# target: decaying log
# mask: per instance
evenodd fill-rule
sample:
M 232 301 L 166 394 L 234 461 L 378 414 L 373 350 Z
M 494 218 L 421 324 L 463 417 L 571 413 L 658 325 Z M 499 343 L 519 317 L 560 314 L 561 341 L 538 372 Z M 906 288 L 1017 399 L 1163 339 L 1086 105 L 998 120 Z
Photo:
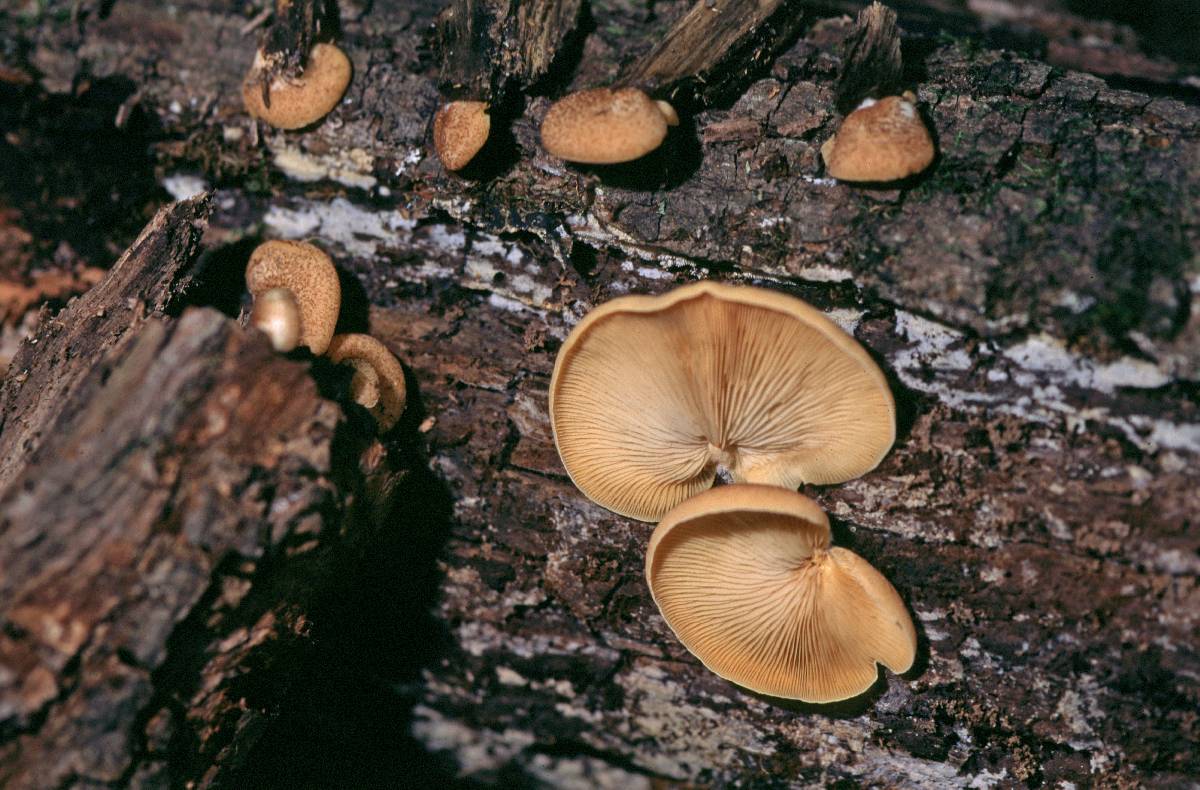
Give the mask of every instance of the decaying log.
M 16 359 L 19 372 L 5 383 L 6 480 L 0 491 L 0 768 L 0 785 L 33 788 L 111 783 L 157 786 L 232 771 L 288 691 L 283 681 L 251 694 L 242 678 L 263 666 L 288 677 L 310 650 L 309 610 L 341 568 L 353 529 L 326 531 L 331 524 L 367 530 L 377 517 L 356 515 L 351 502 L 386 510 L 390 491 L 362 489 L 365 472 L 388 466 L 381 456 L 354 463 L 368 443 L 343 430 L 335 450 L 340 409 L 320 396 L 308 365 L 272 354 L 266 340 L 212 309 L 189 309 L 172 319 L 174 301 L 188 288 L 208 207 L 207 197 L 164 208 L 101 283 L 56 316 L 47 317 Z M 375 474 L 375 487 L 398 485 L 397 474 Z M 350 468 L 333 472 L 335 451 Z M 326 384 L 339 378 L 326 368 Z
M 517 157 L 484 183 L 446 175 L 428 149 L 428 118 L 440 100 L 436 74 L 422 70 L 422 35 L 441 9 L 435 3 L 381 2 L 343 18 L 343 41 L 356 66 L 348 98 L 322 126 L 302 135 L 271 133 L 256 146 L 236 92 L 255 45 L 216 2 L 169 12 L 150 0 L 123 0 L 79 32 L 49 20 L 24 34 L 45 90 L 60 89 L 87 63 L 100 74 L 138 73 L 144 102 L 168 138 L 158 148 L 165 183 L 177 189 L 184 175 L 222 184 L 210 232 L 213 257 L 234 258 L 245 233 L 319 240 L 344 270 L 359 322 L 402 354 L 421 404 L 405 434 L 378 454 L 409 469 L 400 502 L 373 529 L 348 531 L 352 560 L 314 584 L 253 585 L 237 617 L 253 659 L 233 660 L 225 694 L 196 698 L 210 654 L 207 624 L 222 566 L 204 553 L 195 568 L 219 568 L 191 614 L 176 626 L 154 689 L 184 689 L 162 718 L 153 693 L 121 737 L 147 745 L 116 776 L 215 784 L 436 783 L 459 777 L 483 784 L 642 788 L 665 782 L 783 787 L 839 783 L 915 787 L 1187 784 L 1200 774 L 1196 711 L 1200 482 L 1200 275 L 1195 262 L 1200 243 L 1200 109 L 1191 103 L 1130 91 L 973 41 L 909 38 L 905 64 L 939 144 L 939 158 L 927 175 L 900 191 L 860 190 L 819 178 L 818 148 L 836 126 L 835 90 L 852 19 L 815 22 L 770 61 L 720 67 L 751 79 L 728 103 L 697 104 L 693 137 L 669 137 L 666 158 L 617 172 L 572 169 L 539 151 L 536 127 L 549 102 L 537 96 L 512 126 Z M 898 444 L 878 470 L 842 486 L 806 489 L 834 518 L 835 543 L 853 548 L 890 578 L 912 610 L 922 639 L 918 667 L 847 706 L 781 706 L 749 695 L 709 674 L 672 639 L 640 576 L 649 526 L 617 517 L 584 500 L 559 465 L 546 415 L 546 392 L 557 346 L 587 309 L 626 292 L 656 292 L 704 276 L 785 289 L 825 309 L 873 352 L 890 377 L 900 410 Z M 666 5 L 654 20 L 625 5 L 593 5 L 596 22 L 574 80 L 582 86 L 615 81 L 626 57 L 654 51 L 689 9 Z M 303 475 L 261 464 L 266 480 L 333 491 L 323 524 L 344 524 L 341 491 L 371 491 L 363 481 L 330 482 L 340 466 L 301 452 Z M 214 330 L 220 359 L 260 360 L 308 399 L 298 362 L 267 357 L 233 328 Z M 259 616 L 295 599 L 315 637 L 254 641 Z M 57 695 L 0 747 L 10 765 L 58 714 Z M 168 348 L 218 317 L 194 312 L 167 321 L 147 348 Z M 60 655 L 6 619 L 4 634 L 31 668 Z M 178 420 L 165 447 L 189 448 L 186 470 L 218 466 Z M 201 377 L 187 397 L 222 415 L 216 400 L 232 372 Z M 234 487 L 232 496 L 263 524 L 266 499 Z M 65 672 L 112 653 L 98 637 Z M 263 432 L 231 418 L 220 442 Z M 68 454 L 43 438 L 44 463 Z M 118 652 L 115 662 L 133 672 L 143 660 Z M 149 486 L 168 467 L 142 464 Z M 86 699 L 64 684 L 63 706 Z

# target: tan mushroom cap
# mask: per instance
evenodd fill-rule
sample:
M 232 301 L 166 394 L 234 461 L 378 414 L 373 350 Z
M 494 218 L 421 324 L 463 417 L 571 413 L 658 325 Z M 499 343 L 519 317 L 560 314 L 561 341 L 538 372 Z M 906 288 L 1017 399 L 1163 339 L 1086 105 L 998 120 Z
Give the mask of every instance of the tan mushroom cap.
M 352 68 L 348 57 L 334 44 L 318 43 L 313 46 L 302 74 L 296 79 L 277 78 L 269 86 L 270 107 L 263 102 L 261 74 L 265 64 L 261 49 L 256 55 L 255 62 L 243 83 L 242 92 L 244 104 L 248 113 L 278 128 L 287 130 L 302 128 L 318 121 L 334 109 L 343 96 L 351 78 Z
M 831 548 L 829 521 L 815 502 L 795 492 L 770 486 L 731 485 L 717 487 L 686 501 L 666 516 L 652 534 L 645 563 L 647 583 L 663 616 L 682 644 L 716 674 L 755 692 L 783 698 L 823 703 L 847 699 L 866 691 L 877 679 L 877 663 L 899 674 L 912 667 L 917 637 L 906 607 L 890 583 L 867 562 L 845 548 Z
M 284 289 L 290 292 L 299 311 L 300 323 L 298 345 L 306 346 L 316 354 L 324 353 L 333 335 L 340 309 L 341 293 L 337 272 L 329 256 L 311 244 L 293 241 L 273 240 L 262 244 L 254 250 L 247 265 L 245 276 L 247 287 L 257 302 L 261 295 L 274 289 Z
M 452 101 L 441 108 L 434 117 L 434 144 L 439 157 L 447 170 L 458 170 L 467 165 L 482 148 L 488 139 L 490 128 L 490 117 L 487 103 L 476 101 Z
M 705 281 L 685 286 L 659 296 L 622 296 L 595 309 L 571 332 L 558 354 L 549 392 L 550 417 L 559 454 L 571 479 L 590 499 L 622 515 L 653 522 L 685 499 L 712 486 L 721 465 L 736 482 L 766 483 L 794 489 L 802 483 L 830 484 L 852 479 L 876 467 L 890 448 L 895 436 L 894 402 L 885 377 L 864 349 L 818 310 L 800 300 L 778 292 Z
M 829 174 L 838 180 L 858 182 L 886 182 L 902 179 L 920 172 L 929 166 L 935 154 L 932 138 L 910 95 L 889 97 L 876 101 L 868 100 L 846 117 L 837 133 L 822 146 L 821 152 Z
M 356 401 L 371 411 L 378 421 L 382 430 L 388 430 L 398 422 L 406 407 L 406 387 L 403 369 L 400 363 L 385 345 L 373 337 L 363 334 L 345 334 L 335 336 L 329 346 L 328 357 L 335 363 L 349 363 L 357 369 L 351 383 L 352 395 Z
M 657 103 L 641 90 L 634 88 L 595 88 L 569 94 L 550 107 L 542 123 L 541 134 L 543 147 L 551 154 L 569 161 L 590 164 L 613 164 L 635 160 L 654 150 L 661 144 L 667 133 L 668 119 Z

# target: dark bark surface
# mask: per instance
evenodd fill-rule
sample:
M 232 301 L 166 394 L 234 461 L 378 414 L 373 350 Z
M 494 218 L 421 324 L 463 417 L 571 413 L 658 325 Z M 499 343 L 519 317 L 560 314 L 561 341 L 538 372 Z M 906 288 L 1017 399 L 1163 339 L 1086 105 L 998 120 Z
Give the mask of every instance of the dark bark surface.
M 839 121 L 833 101 L 851 18 L 807 22 L 777 54 L 751 46 L 718 96 L 697 92 L 694 114 L 638 167 L 571 168 L 538 148 L 536 127 L 553 94 L 617 80 L 653 54 L 691 4 L 592 3 L 577 58 L 561 59 L 512 124 L 509 155 L 482 178 L 460 179 L 442 171 L 427 141 L 441 74 L 426 38 L 441 8 L 413 2 L 340 3 L 342 43 L 356 67 L 348 99 L 322 125 L 302 133 L 259 132 L 241 112 L 238 87 L 256 44 L 231 4 L 118 1 L 105 13 L 57 16 L 58 4 L 17 27 L 6 67 L 32 76 L 28 103 L 71 91 L 80 73 L 135 82 L 140 109 L 153 119 L 154 176 L 178 195 L 203 184 L 216 190 L 195 283 L 184 289 L 195 225 L 169 222 L 200 205 L 179 203 L 93 294 L 133 276 L 139 248 L 167 251 L 135 272 L 156 287 L 139 318 L 121 317 L 73 365 L 60 337 L 85 329 L 86 310 L 45 316 L 4 383 L 0 775 L 41 782 L 420 785 L 451 779 L 505 786 L 649 787 L 655 781 L 803 786 L 836 781 L 891 786 L 1183 785 L 1196 778 L 1200 512 L 1200 263 L 1200 108 L 1170 97 L 1134 92 L 969 40 L 911 34 L 904 40 L 904 88 L 914 89 L 940 145 L 931 172 L 892 191 L 858 190 L 823 179 L 817 150 Z M 625 292 L 656 292 L 703 275 L 783 289 L 824 308 L 873 352 L 891 379 L 901 413 L 897 446 L 877 470 L 846 485 L 808 490 L 834 518 L 836 543 L 853 548 L 888 576 L 911 608 L 922 640 L 917 668 L 847 705 L 816 707 L 758 699 L 709 675 L 668 633 L 640 576 L 649 528 L 586 502 L 561 470 L 546 417 L 546 389 L 558 345 L 588 308 Z M 397 437 L 372 444 L 359 414 L 338 415 L 338 371 L 275 356 L 235 326 L 242 266 L 256 239 L 309 238 L 331 252 L 345 275 L 344 329 L 371 329 L 409 365 L 414 405 Z M 79 370 L 49 406 L 13 384 L 23 370 Z M 899 7 L 901 31 L 954 23 L 960 12 Z M 53 775 L 47 754 L 72 755 Z

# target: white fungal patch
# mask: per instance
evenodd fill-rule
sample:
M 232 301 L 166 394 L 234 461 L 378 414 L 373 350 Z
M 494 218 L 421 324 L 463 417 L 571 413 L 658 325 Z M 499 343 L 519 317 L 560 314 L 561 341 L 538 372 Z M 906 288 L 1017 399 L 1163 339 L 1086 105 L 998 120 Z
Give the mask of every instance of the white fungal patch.
M 1112 414 L 1112 407 L 1104 404 L 1079 409 L 1068 389 L 1084 389 L 1112 397 L 1121 388 L 1154 389 L 1170 383 L 1170 378 L 1151 363 L 1127 357 L 1106 364 L 1070 352 L 1061 341 L 1042 333 L 995 352 L 984 346 L 968 354 L 965 335 L 933 321 L 902 311 L 896 311 L 896 332 L 911 343 L 909 347 L 894 353 L 891 362 L 904 385 L 932 395 L 948 405 L 968 411 L 992 409 L 1046 425 L 1064 423 L 1069 432 L 1085 432 L 1088 422 L 1098 422 L 1118 428 L 1129 440 L 1147 453 L 1165 449 L 1200 453 L 1200 424 L 1179 424 L 1167 419 L 1138 415 Z M 1007 369 L 991 368 L 981 376 L 993 386 L 984 392 L 974 371 L 976 364 L 1001 359 L 1011 364 Z
M 417 223 L 396 211 L 382 211 L 366 210 L 341 197 L 328 202 L 302 202 L 295 208 L 271 206 L 264 217 L 264 223 L 276 236 L 287 239 L 299 239 L 318 234 L 324 241 L 337 244 L 351 254 L 363 257 L 374 257 L 381 244 L 394 242 L 398 235 L 410 237 Z
M 856 110 L 859 110 L 871 107 L 878 103 L 876 99 L 870 98 L 866 98 L 859 104 Z
M 916 116 L 916 110 L 913 104 L 903 100 L 898 103 L 898 109 L 901 115 L 908 119 L 914 119 Z
M 1103 364 L 1072 354 L 1061 341 L 1043 333 L 1029 338 L 1004 350 L 1003 354 L 1027 370 L 1047 374 L 1059 383 L 1069 384 L 1112 394 L 1117 387 L 1142 388 L 1159 388 L 1169 383 L 1170 379 L 1155 366 L 1145 361 L 1126 357 L 1111 363 Z
M 852 280 L 853 274 L 847 270 L 822 264 L 802 267 L 797 273 L 800 278 L 812 282 L 842 282 Z
M 499 733 L 485 728 L 474 729 L 463 723 L 446 717 L 434 709 L 419 704 L 414 707 L 411 734 L 431 751 L 447 751 L 452 752 L 458 764 L 460 778 L 497 769 L 506 764 L 535 742 L 533 734 L 509 728 Z
M 849 334 L 853 335 L 865 313 L 864 311 L 841 308 L 836 308 L 827 312 L 826 316 Z
M 762 729 L 740 718 L 735 711 L 721 713 L 688 703 L 685 689 L 669 677 L 659 665 L 640 664 L 622 673 L 615 680 L 624 689 L 632 719 L 618 725 L 618 734 L 636 739 L 653 738 L 658 749 L 635 754 L 633 759 L 640 766 L 660 774 L 680 780 L 696 777 L 701 771 L 737 766 L 749 754 L 759 758 L 775 753 L 774 745 L 764 740 Z
M 370 172 L 373 166 L 373 157 L 362 148 L 353 148 L 340 154 L 316 155 L 305 152 L 295 146 L 272 146 L 274 164 L 285 176 L 301 182 L 309 182 L 328 179 L 352 187 L 370 190 L 378 181 Z
M 163 188 L 177 201 L 185 200 L 201 194 L 208 190 L 209 186 L 204 179 L 192 174 L 176 173 L 165 177 L 162 182 Z

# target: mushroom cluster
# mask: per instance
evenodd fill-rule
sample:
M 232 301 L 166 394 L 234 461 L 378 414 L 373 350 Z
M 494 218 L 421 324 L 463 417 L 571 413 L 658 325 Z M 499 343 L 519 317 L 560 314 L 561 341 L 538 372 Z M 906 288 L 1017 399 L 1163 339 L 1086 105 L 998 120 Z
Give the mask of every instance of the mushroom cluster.
M 852 551 L 831 546 L 830 522 L 817 504 L 795 490 L 803 483 L 840 483 L 872 470 L 890 449 L 895 437 L 894 403 L 886 380 L 865 349 L 813 307 L 793 297 L 762 289 L 698 282 L 658 296 L 624 296 L 597 308 L 575 327 L 558 354 L 550 386 L 549 407 L 556 446 L 569 476 L 588 498 L 620 514 L 659 523 L 650 540 L 644 572 L 654 600 L 678 639 L 712 671 L 755 692 L 811 702 L 831 702 L 859 695 L 875 682 L 878 664 L 903 673 L 915 659 L 916 634 L 904 604 L 886 579 Z
M 315 246 L 304 242 L 273 240 L 259 245 L 252 253 L 245 272 L 247 288 L 254 300 L 248 324 L 267 335 L 276 351 L 287 352 L 304 345 L 314 354 L 328 356 L 335 364 L 348 364 L 355 370 L 349 386 L 351 398 L 372 413 L 381 431 L 387 431 L 399 421 L 406 404 L 406 387 L 403 369 L 396 357 L 378 340 L 366 334 L 334 334 L 341 306 L 341 290 L 337 272 L 329 256 Z

